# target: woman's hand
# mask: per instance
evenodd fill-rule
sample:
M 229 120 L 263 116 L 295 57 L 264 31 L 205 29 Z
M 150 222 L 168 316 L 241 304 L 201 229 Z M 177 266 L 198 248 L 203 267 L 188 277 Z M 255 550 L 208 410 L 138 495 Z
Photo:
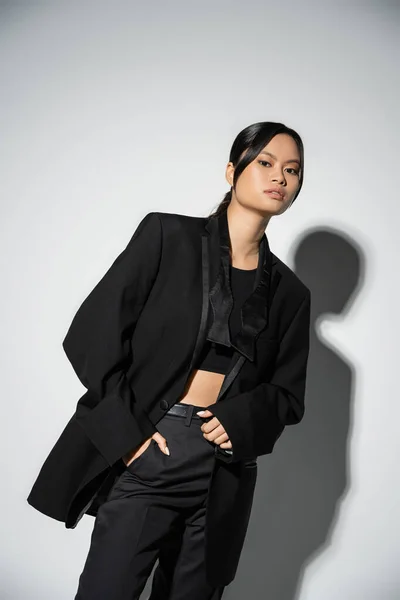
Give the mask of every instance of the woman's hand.
M 128 466 L 137 458 L 148 448 L 151 443 L 151 440 L 154 439 L 157 443 L 161 451 L 169 456 L 170 453 L 168 448 L 166 439 L 158 432 L 156 432 L 142 444 L 129 453 L 123 456 L 122 459 L 126 466 Z
M 222 448 L 227 449 L 232 449 L 232 444 L 227 433 L 222 425 L 217 418 L 218 417 L 213 417 L 211 420 L 201 426 L 201 430 L 203 431 L 203 436 L 209 441 L 213 442 L 218 445 Z M 197 413 L 201 418 L 206 418 L 214 415 L 210 410 L 205 410 L 203 411 L 198 411 Z

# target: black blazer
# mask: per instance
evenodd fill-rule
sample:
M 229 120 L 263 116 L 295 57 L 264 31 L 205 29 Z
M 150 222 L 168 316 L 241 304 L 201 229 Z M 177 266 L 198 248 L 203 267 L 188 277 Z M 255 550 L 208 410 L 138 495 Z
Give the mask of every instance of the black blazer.
M 247 528 L 257 476 L 257 457 L 270 453 L 286 425 L 298 423 L 303 418 L 307 363 L 309 350 L 310 292 L 293 271 L 270 251 L 266 233 L 262 237 L 253 292 L 242 308 L 242 328 L 234 340 L 230 339 L 228 321 L 232 300 L 229 278 L 229 232 L 226 212 L 217 217 L 195 217 L 154 211 L 143 218 L 126 247 L 78 309 L 63 342 L 63 347 L 77 375 L 87 390 L 79 400 L 75 411 L 45 461 L 27 499 L 32 506 L 46 515 L 64 522 L 67 528 L 74 528 L 85 513 L 95 516 L 115 481 L 125 468 L 122 457 L 157 431 L 157 424 L 171 405 L 178 401 L 206 338 L 235 348 L 216 403 L 209 408 L 223 425 L 232 443 L 232 454 L 215 446 L 215 463 L 208 494 L 206 533 L 206 561 L 209 578 L 217 585 L 226 585 L 234 578 Z

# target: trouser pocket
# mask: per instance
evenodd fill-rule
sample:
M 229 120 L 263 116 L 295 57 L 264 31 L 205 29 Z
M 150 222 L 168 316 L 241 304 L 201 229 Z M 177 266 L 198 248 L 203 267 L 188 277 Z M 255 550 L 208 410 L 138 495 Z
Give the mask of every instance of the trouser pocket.
M 157 442 L 153 439 L 151 437 L 150 441 L 147 446 L 142 452 L 140 455 L 133 459 L 134 460 L 129 463 L 130 464 L 125 466 L 127 470 L 136 472 L 137 465 L 144 460 L 151 451 L 153 449 L 154 445 L 158 446 Z

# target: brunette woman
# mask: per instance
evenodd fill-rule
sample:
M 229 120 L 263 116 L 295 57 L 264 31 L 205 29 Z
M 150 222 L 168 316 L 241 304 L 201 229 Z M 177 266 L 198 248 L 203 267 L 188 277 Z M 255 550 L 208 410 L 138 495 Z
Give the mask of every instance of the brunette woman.
M 257 476 L 257 457 L 270 453 L 286 425 L 296 424 L 303 418 L 310 322 L 310 291 L 291 269 L 271 252 L 265 230 L 271 218 L 284 213 L 298 197 L 304 177 L 304 152 L 300 136 L 282 123 L 262 122 L 247 126 L 234 140 L 225 174 L 230 190 L 217 208 L 208 218 L 152 211 L 142 219 L 127 245 L 77 311 L 62 345 L 79 379 L 87 389 L 75 411 L 46 460 L 27 500 L 33 507 L 73 528 L 84 514 L 96 516 L 88 555 L 79 580 L 76 600 L 138 600 L 157 560 L 150 600 L 217 600 L 235 576 L 247 529 Z

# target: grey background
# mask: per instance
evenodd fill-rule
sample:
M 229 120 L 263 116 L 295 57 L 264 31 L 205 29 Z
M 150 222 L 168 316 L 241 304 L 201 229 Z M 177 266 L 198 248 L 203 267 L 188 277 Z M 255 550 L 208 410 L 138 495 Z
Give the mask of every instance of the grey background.
M 223 175 L 232 141 L 241 128 L 261 120 L 281 121 L 298 130 L 305 143 L 305 184 L 293 208 L 270 222 L 267 232 L 272 249 L 305 279 L 313 290 L 313 327 L 306 415 L 300 426 L 287 429 L 272 455 L 259 458 L 259 477 L 250 526 L 236 579 L 225 591 L 226 599 L 313 600 L 393 600 L 400 596 L 399 554 L 400 488 L 399 478 L 398 321 L 399 116 L 399 4 L 394 2 L 318 3 L 229 2 L 0 2 L 0 134 L 2 375 L 1 464 L 3 487 L 1 498 L 1 599 L 14 600 L 72 600 L 89 545 L 94 519 L 86 515 L 74 531 L 36 512 L 25 499 L 42 463 L 72 413 L 83 390 L 60 346 L 75 310 L 123 248 L 143 215 L 154 210 L 199 215 L 208 215 L 229 188 Z

